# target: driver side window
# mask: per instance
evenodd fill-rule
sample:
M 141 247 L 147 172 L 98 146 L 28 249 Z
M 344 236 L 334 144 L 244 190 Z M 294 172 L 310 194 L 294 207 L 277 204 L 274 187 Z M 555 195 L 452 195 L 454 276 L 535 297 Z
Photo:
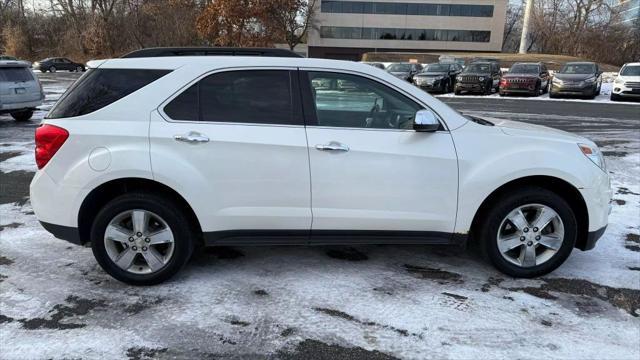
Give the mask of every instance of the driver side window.
M 371 128 L 378 129 L 412 129 L 415 113 L 423 107 L 394 90 L 382 84 L 364 77 L 348 74 L 320 72 L 308 72 L 318 126 L 329 127 Z

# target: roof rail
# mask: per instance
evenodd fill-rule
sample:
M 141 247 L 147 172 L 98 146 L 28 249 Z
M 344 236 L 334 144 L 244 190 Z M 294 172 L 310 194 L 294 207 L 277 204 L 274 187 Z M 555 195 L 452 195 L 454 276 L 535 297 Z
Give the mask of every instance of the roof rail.
M 159 57 L 178 56 L 254 56 L 277 57 L 303 57 L 292 51 L 286 49 L 268 48 L 246 48 L 224 47 L 158 47 L 156 48 L 147 48 L 133 51 L 120 57 L 123 58 Z

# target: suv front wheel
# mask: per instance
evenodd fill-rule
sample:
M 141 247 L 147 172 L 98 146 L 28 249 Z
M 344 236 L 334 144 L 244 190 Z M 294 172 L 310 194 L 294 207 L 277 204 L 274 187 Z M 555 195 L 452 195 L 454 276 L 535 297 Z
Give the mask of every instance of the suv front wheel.
M 536 187 L 528 187 L 501 197 L 487 213 L 479 233 L 483 251 L 492 263 L 501 271 L 510 276 L 530 278 L 546 274 L 554 270 L 564 262 L 570 254 L 576 242 L 577 230 L 577 222 L 570 206 L 564 199 L 555 193 L 545 189 Z
M 120 196 L 105 205 L 97 215 L 92 227 L 91 234 L 92 250 L 97 261 L 104 270 L 118 280 L 133 285 L 151 285 L 161 283 L 174 275 L 186 264 L 192 253 L 195 240 L 195 236 L 189 220 L 176 204 L 162 197 L 147 193 L 133 193 Z

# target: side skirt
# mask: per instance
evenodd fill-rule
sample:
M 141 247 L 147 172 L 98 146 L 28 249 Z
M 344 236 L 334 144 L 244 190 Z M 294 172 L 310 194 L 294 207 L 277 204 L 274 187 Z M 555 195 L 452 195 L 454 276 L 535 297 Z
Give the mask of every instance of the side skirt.
M 444 232 L 421 231 L 351 230 L 232 230 L 228 231 L 203 232 L 205 246 L 233 246 L 276 245 L 353 245 L 376 244 L 387 244 L 410 245 L 414 244 L 429 245 L 464 245 L 467 240 L 467 234 L 455 234 Z

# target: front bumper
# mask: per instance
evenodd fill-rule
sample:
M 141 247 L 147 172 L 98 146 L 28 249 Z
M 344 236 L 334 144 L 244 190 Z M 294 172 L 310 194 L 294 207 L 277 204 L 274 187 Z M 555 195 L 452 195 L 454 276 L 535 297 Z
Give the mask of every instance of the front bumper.
M 592 83 L 594 84 L 585 83 L 581 82 L 576 84 L 570 83 L 564 83 L 560 85 L 556 83 L 552 83 L 549 92 L 554 95 L 569 95 L 586 96 L 590 96 L 594 94 L 598 84 Z
M 499 89 L 499 93 L 503 95 L 512 94 L 536 94 L 535 87 L 536 89 L 536 85 L 535 83 L 533 84 L 527 84 L 516 87 L 511 85 L 504 87 L 506 86 L 500 86 Z
M 636 98 L 640 98 L 640 87 L 632 87 L 628 86 L 625 84 L 616 84 L 614 83 L 612 87 L 612 94 L 623 97 Z
M 459 91 L 478 92 L 484 92 L 486 88 L 486 84 L 482 83 L 456 83 L 455 88 L 455 90 Z
M 421 89 L 427 91 L 444 91 L 444 81 L 440 79 L 432 81 L 430 80 L 419 80 L 414 78 L 414 85 L 415 85 Z

